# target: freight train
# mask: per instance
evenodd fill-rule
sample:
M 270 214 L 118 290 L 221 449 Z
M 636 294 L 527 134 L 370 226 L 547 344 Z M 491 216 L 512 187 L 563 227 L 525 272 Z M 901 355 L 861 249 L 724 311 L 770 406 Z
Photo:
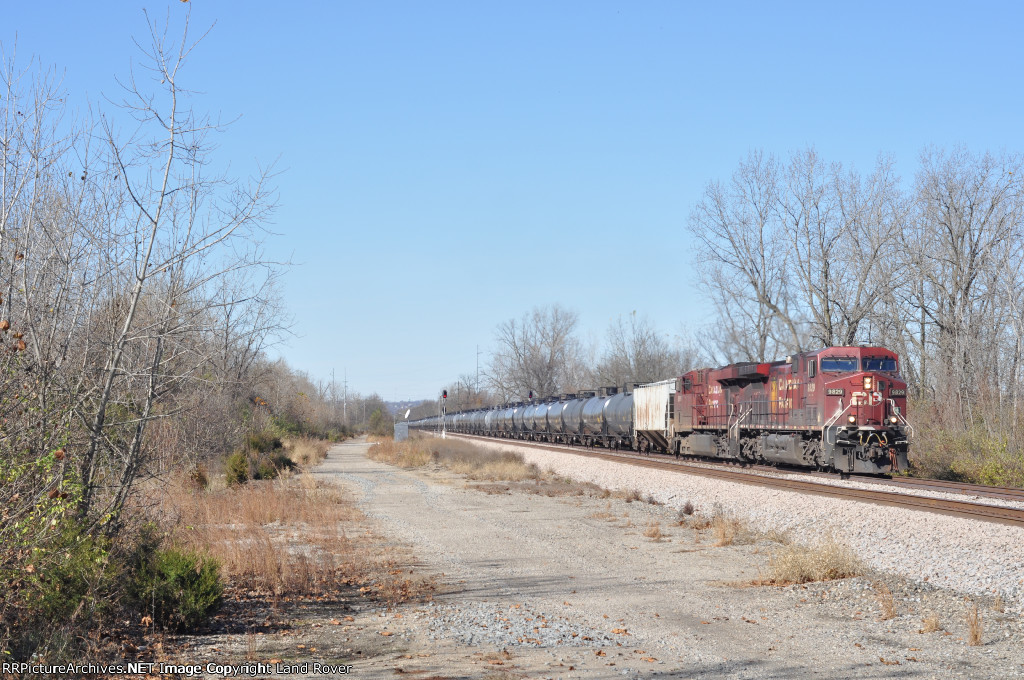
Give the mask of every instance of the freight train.
M 882 347 L 848 346 L 795 354 L 772 363 L 737 363 L 722 367 L 692 370 L 676 378 L 622 389 L 610 388 L 440 415 L 411 422 L 413 429 L 432 429 L 494 437 L 695 456 L 739 462 L 796 466 L 849 474 L 888 474 L 908 469 L 908 444 L 913 432 L 907 417 L 907 386 L 900 376 L 898 355 Z

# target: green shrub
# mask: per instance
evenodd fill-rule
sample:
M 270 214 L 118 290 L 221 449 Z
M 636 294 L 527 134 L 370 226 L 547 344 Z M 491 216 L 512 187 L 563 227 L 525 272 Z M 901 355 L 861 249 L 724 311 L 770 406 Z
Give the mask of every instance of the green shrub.
M 245 441 L 245 447 L 249 450 L 264 453 L 271 452 L 282 448 L 283 446 L 281 439 L 277 437 L 272 433 L 268 431 L 264 431 L 259 433 L 252 433 L 246 436 Z
M 196 553 L 175 548 L 158 549 L 139 565 L 135 577 L 134 597 L 142 610 L 151 615 L 155 623 L 175 631 L 186 631 L 195 630 L 215 612 L 222 602 L 223 586 L 220 576 L 220 567 L 216 560 Z
M 250 461 L 248 455 L 243 451 L 236 451 L 227 458 L 225 466 L 225 474 L 228 485 L 243 484 L 249 480 L 250 476 Z

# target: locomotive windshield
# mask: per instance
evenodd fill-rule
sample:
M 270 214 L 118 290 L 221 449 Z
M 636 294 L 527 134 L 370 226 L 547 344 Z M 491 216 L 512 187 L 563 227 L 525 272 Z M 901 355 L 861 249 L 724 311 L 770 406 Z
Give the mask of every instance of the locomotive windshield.
M 853 372 L 857 370 L 857 359 L 848 357 L 827 357 L 821 359 L 821 372 Z
M 880 371 L 895 372 L 897 368 L 895 359 L 888 357 L 865 357 L 862 361 L 863 371 Z

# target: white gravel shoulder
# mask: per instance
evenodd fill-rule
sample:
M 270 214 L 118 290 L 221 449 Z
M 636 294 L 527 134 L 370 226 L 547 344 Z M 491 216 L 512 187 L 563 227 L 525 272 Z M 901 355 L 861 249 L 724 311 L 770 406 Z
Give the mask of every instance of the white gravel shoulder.
M 850 546 L 869 567 L 971 595 L 1001 596 L 1009 609 L 1024 614 L 1024 530 L 1006 525 L 919 511 L 748 485 L 670 471 L 663 471 L 524 446 L 508 441 L 488 441 L 474 438 L 473 442 L 487 448 L 515 451 L 544 470 L 613 490 L 637 490 L 670 507 L 682 508 L 688 500 L 702 513 L 720 512 L 743 519 L 759 530 L 787 532 L 797 542 L 813 544 L 829 537 Z

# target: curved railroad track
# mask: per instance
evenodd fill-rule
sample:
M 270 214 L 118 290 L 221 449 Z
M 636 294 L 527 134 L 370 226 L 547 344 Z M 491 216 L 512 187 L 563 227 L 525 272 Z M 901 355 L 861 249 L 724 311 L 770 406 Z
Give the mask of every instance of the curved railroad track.
M 472 435 L 448 433 L 452 436 L 473 440 L 480 440 L 554 451 L 573 453 L 581 456 L 650 468 L 708 477 L 757 486 L 779 488 L 799 492 L 924 511 L 958 517 L 1024 527 L 1024 510 L 972 502 L 912 495 L 898 491 L 871 490 L 832 485 L 808 480 L 797 480 L 672 460 L 660 459 L 632 453 L 615 452 L 521 440 L 508 440 Z M 896 482 L 895 486 L 924 487 L 955 493 L 962 489 L 965 494 L 981 495 L 970 485 L 948 483 L 940 488 L 933 487 L 932 480 L 919 480 L 905 484 L 906 478 L 894 480 L 875 480 L 880 484 Z M 1013 495 L 1014 489 L 998 489 L 1013 500 L 1024 500 L 1024 493 Z

